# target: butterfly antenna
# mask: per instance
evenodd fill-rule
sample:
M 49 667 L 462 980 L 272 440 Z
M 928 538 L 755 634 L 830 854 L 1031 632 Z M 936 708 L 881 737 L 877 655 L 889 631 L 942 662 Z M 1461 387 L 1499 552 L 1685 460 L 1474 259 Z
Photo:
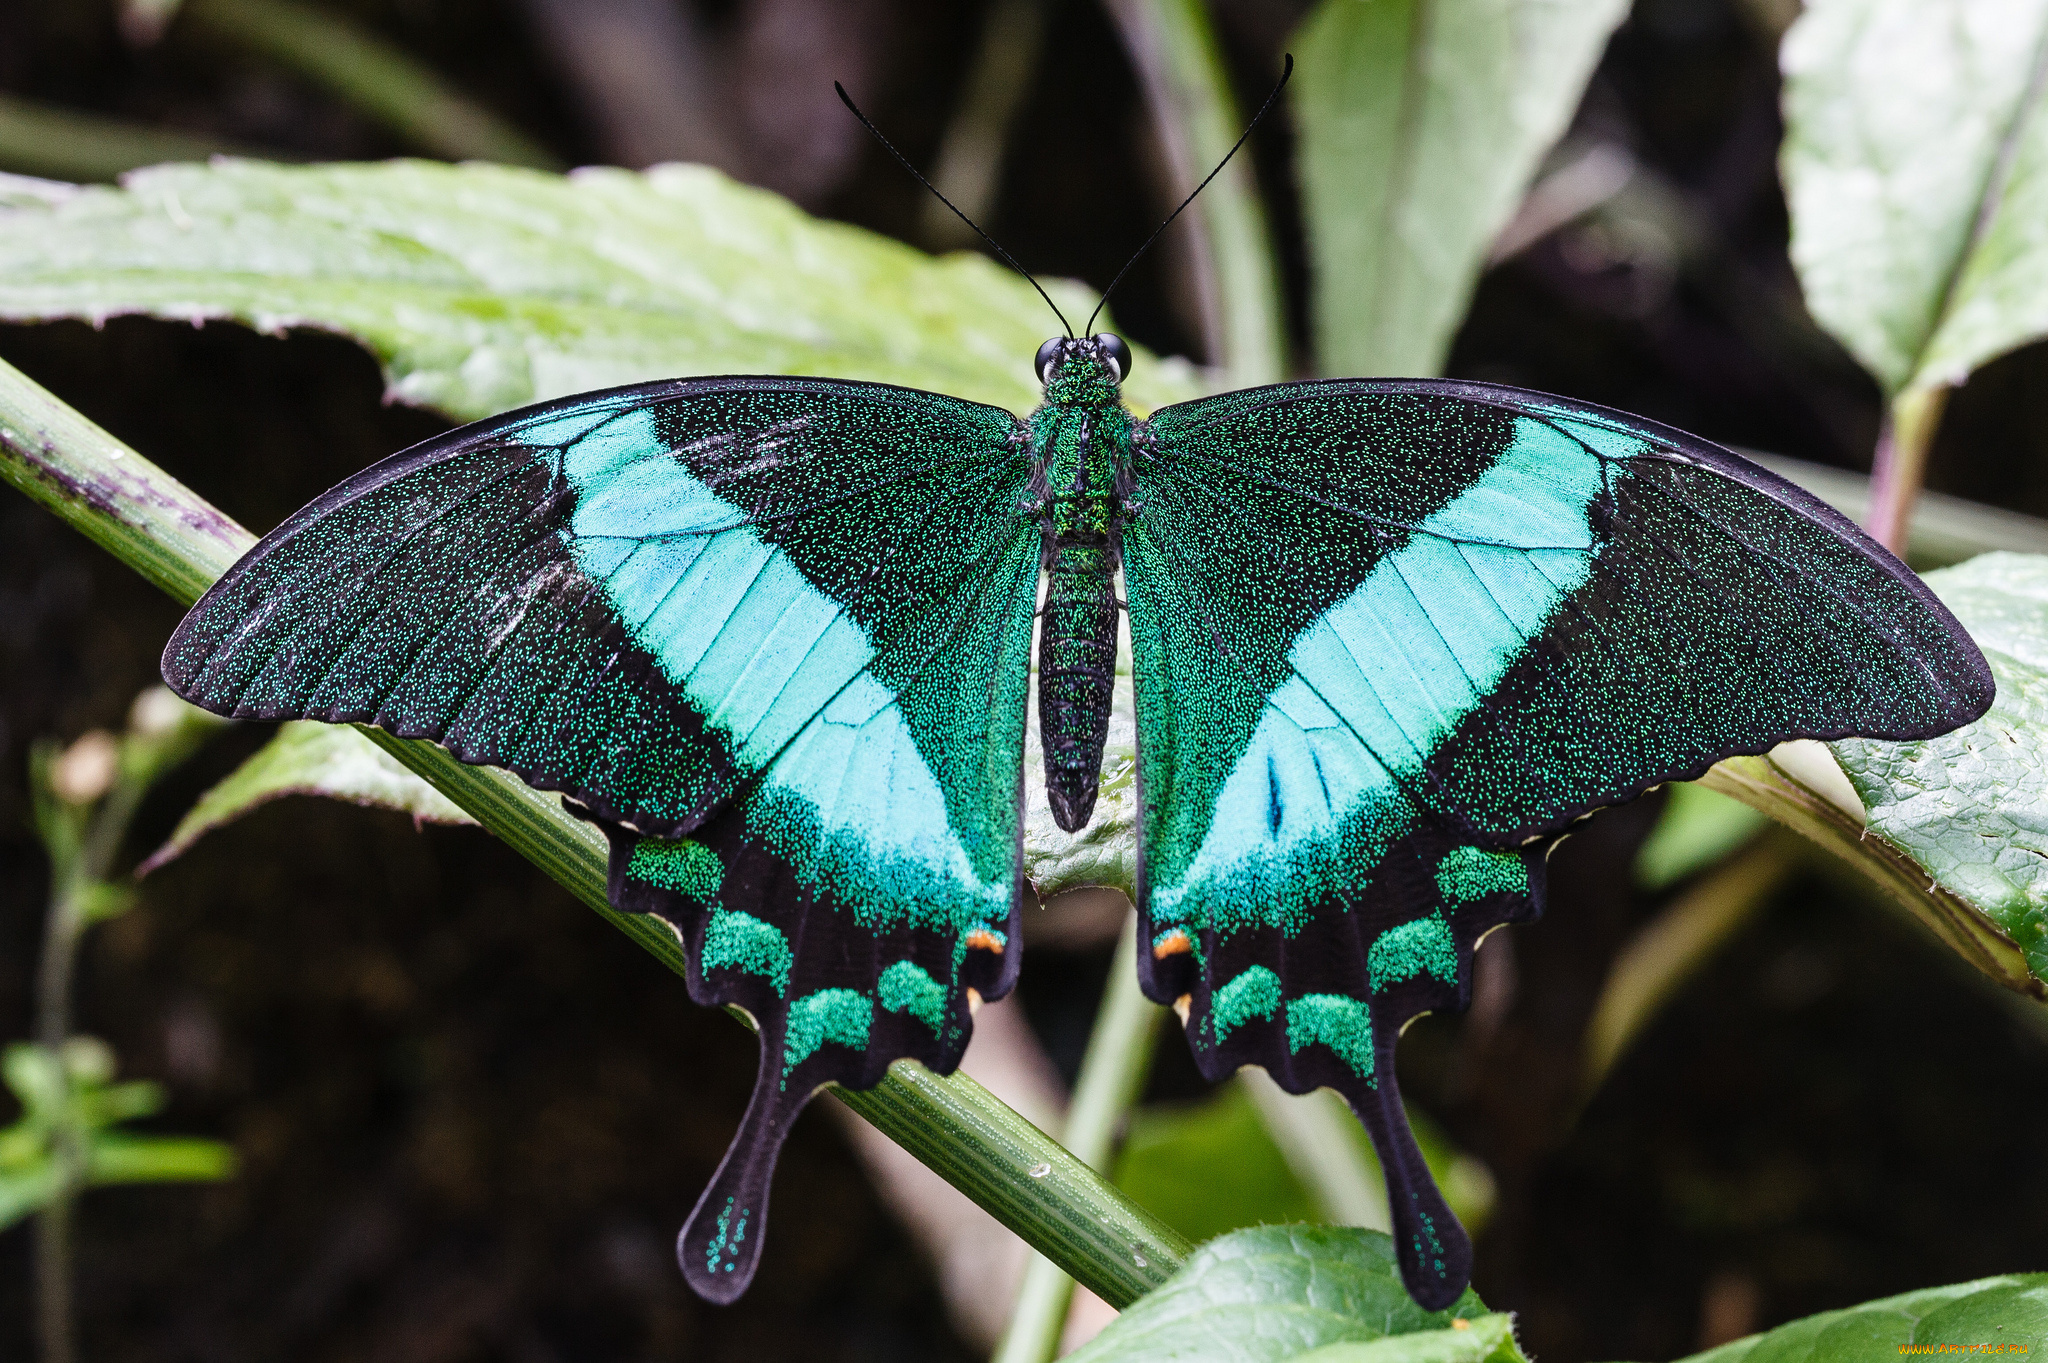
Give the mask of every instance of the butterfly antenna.
M 1002 260 L 1032 285 L 1060 320 L 1066 337 L 1071 339 L 1075 336 L 1070 322 L 1034 277 L 1006 250 L 932 184 L 856 105 L 842 85 L 835 80 L 834 88 L 842 102 L 880 144 L 887 149 L 910 174 L 984 241 Z
M 1287 54 L 1282 76 L 1236 142 L 1217 165 L 1152 233 L 1121 269 L 1103 293 L 1083 330 L 1087 331 L 1129 269 L 1143 256 L 1166 229 L 1228 164 L 1266 115 L 1291 77 L 1294 63 L 1291 54 Z

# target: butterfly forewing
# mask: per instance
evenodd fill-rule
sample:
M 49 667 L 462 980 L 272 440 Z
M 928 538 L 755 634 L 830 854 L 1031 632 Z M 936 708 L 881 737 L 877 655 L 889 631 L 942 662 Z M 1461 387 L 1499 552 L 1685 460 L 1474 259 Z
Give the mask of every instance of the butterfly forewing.
M 967 1043 L 969 988 L 996 997 L 1015 980 L 1020 751 L 1039 540 L 1022 508 L 1031 466 L 1017 420 L 1001 410 L 914 390 L 812 380 L 733 379 L 651 385 L 515 413 L 398 455 L 321 498 L 270 535 L 195 606 L 167 648 L 164 673 L 181 695 L 226 714 L 372 722 L 564 792 L 609 835 L 613 904 L 665 916 L 685 939 L 697 1001 L 743 1006 L 762 1028 L 762 1075 L 739 1136 L 681 1238 L 682 1267 L 702 1293 L 728 1301 L 746 1287 L 762 1238 L 769 1174 L 791 1119 L 821 1083 L 872 1084 L 903 1055 L 948 1072 Z
M 1342 380 L 1250 390 L 1162 409 L 1138 432 L 1133 461 L 1135 515 L 1123 533 L 1138 714 L 1145 987 L 1160 1002 L 1186 999 L 1190 1044 L 1212 1078 L 1256 1062 L 1295 1092 L 1329 1084 L 1345 1094 L 1373 1133 L 1387 1169 L 1404 1276 L 1426 1306 L 1454 1300 L 1469 1270 L 1469 1247 L 1424 1169 L 1398 1103 L 1393 1042 L 1409 1017 L 1467 1000 L 1473 944 L 1490 928 L 1538 913 L 1546 845 L 1585 811 L 1794 736 L 1929 735 L 1974 718 L 1990 702 L 1991 680 L 1974 645 L 1914 576 L 1826 507 L 1715 446 L 1606 410 L 1483 385 Z

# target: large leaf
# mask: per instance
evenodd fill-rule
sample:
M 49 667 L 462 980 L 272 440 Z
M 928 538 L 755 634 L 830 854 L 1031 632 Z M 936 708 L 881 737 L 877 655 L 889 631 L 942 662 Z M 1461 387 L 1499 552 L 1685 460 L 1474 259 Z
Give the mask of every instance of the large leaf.
M 697 166 L 667 165 L 642 173 L 597 168 L 563 176 L 496 166 L 398 162 L 301 167 L 226 160 L 137 171 L 119 188 L 97 187 L 0 211 L 0 318 L 43 319 L 138 313 L 195 320 L 229 317 L 269 331 L 305 325 L 355 336 L 381 359 L 394 396 L 469 420 L 549 397 L 669 376 L 711 373 L 809 374 L 903 383 L 1024 410 L 1038 401 L 1029 358 L 1058 325 L 1027 284 L 979 255 L 933 258 L 872 232 L 813 219 L 783 199 Z M 1193 394 L 1190 369 L 1140 356 L 1129 392 L 1148 406 Z M 1055 281 L 1054 295 L 1085 316 L 1093 296 Z
M 201 836 L 275 799 L 294 794 L 322 795 L 369 807 L 389 809 L 411 815 L 417 823 L 470 824 L 476 822 L 450 800 L 350 727 L 296 720 L 281 726 L 277 735 L 226 778 L 203 794 L 183 817 L 166 842 L 137 868 L 143 875 L 182 854 Z
M 1256 1224 L 1317 1219 L 1317 1207 L 1270 1136 L 1257 1108 L 1240 1083 L 1229 1083 L 1198 1103 L 1149 1106 L 1134 1112 L 1116 1165 L 1115 1182 L 1131 1197 L 1188 1238 L 1197 1241 Z
M 1863 1363 L 1918 1354 L 1958 1357 L 2022 1357 L 2048 1343 L 2048 1273 L 1989 1278 L 1963 1284 L 1923 1290 L 1807 1318 L 1690 1358 L 1683 1363 Z
M 1163 1363 L 1167 1360 L 1227 1358 L 1243 1363 L 1290 1359 L 1328 1345 L 1451 1330 L 1459 1318 L 1472 1325 L 1488 1315 L 1482 1301 L 1469 1289 L 1449 1311 L 1431 1313 L 1419 1308 L 1402 1285 L 1391 1238 L 1377 1231 L 1298 1226 L 1265 1226 L 1235 1232 L 1205 1244 L 1168 1283 L 1140 1299 L 1090 1343 L 1067 1357 L 1071 1363 Z M 1459 1356 L 1396 1351 L 1385 1356 L 1384 1363 Z M 1477 1357 L 1522 1360 L 1520 1352 L 1496 1353 Z
M 2048 60 L 2048 6 L 2037 0 L 1812 0 L 1783 43 L 1787 131 L 1781 160 L 1793 222 L 1791 251 L 1811 312 L 1893 393 L 1958 383 L 1984 361 L 2048 332 L 2048 124 L 2043 117 L 2043 63 Z
M 1997 552 L 1926 576 L 1927 582 L 1971 632 L 1990 662 L 1998 688 L 1993 706 L 1983 719 L 1949 734 L 1908 744 L 1847 740 L 1831 745 L 1867 811 L 1868 826 L 1911 856 L 1941 887 L 1985 915 L 2020 948 L 2035 979 L 2048 981 L 2048 557 Z
M 1360 1224 L 1318 1204 L 1316 1189 L 1300 1161 L 1283 1151 L 1271 1131 L 1272 1114 L 1253 1098 L 1246 1081 L 1258 1083 L 1249 1071 L 1197 1102 L 1149 1105 L 1134 1112 L 1116 1166 L 1115 1183 L 1147 1209 L 1191 1240 L 1202 1241 L 1242 1227 L 1296 1221 Z M 1456 1149 L 1428 1116 L 1410 1107 L 1408 1115 L 1429 1168 L 1460 1221 L 1476 1236 L 1492 1210 L 1494 1185 L 1483 1165 Z M 1377 1191 L 1385 1178 L 1367 1135 L 1333 1092 L 1288 1096 L 1273 1086 L 1267 1091 L 1284 1103 L 1330 1105 L 1333 1131 Z M 1379 1204 L 1379 1225 L 1386 1225 L 1384 1202 Z M 1327 1160 L 1336 1153 L 1326 1149 L 1314 1152 Z
M 1320 371 L 1336 375 L 1425 376 L 1438 372 L 1495 236 L 1511 215 L 1542 156 L 1566 126 L 1608 35 L 1628 11 L 1626 0 L 1323 0 L 1295 35 L 1294 107 L 1299 135 L 1299 173 L 1313 274 L 1313 305 Z
M 1457 1320 L 1447 1329 L 1418 1332 L 1371 1341 L 1332 1344 L 1295 1357 L 1294 1363 L 1528 1363 L 1515 1341 L 1512 1317 L 1501 1313 L 1470 1320 Z
M 1036 714 L 1036 679 L 1033 685 L 1031 721 L 1027 724 L 1023 764 L 1023 872 L 1042 902 L 1063 891 L 1098 886 L 1116 889 L 1128 897 L 1134 894 L 1137 874 L 1137 809 L 1135 712 L 1126 638 L 1121 647 L 1095 813 L 1086 827 L 1072 832 L 1061 829 L 1053 818 L 1046 798 L 1042 748 Z

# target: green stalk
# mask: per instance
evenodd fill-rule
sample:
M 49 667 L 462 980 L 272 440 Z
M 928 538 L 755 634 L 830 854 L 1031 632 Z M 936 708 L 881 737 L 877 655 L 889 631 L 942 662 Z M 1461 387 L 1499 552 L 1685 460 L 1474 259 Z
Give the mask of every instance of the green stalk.
M 1357 1140 L 1358 1122 L 1341 1097 L 1330 1089 L 1299 1095 L 1287 1093 L 1262 1069 L 1248 1067 L 1240 1071 L 1237 1080 L 1252 1099 L 1267 1130 L 1295 1178 L 1309 1194 L 1321 1218 L 1329 1224 L 1392 1231 L 1384 1174 L 1376 1159 L 1366 1154 Z
M 105 914 L 109 874 L 136 812 L 163 763 L 133 760 L 131 752 L 140 741 L 132 736 L 118 753 L 112 782 L 105 792 L 85 795 L 57 790 L 51 776 L 56 753 L 45 749 L 35 760 L 34 782 L 39 827 L 51 864 L 51 886 L 36 988 L 35 1041 L 53 1057 L 61 1058 L 72 1031 L 72 992 L 79 946 L 87 928 Z M 73 1210 L 89 1174 L 88 1132 L 75 1104 L 67 1101 L 50 1139 L 56 1178 L 49 1200 L 36 1212 L 34 1258 L 38 1327 L 44 1363 L 72 1363 L 76 1356 L 75 1317 L 71 1287 Z
M 1067 1152 L 1087 1166 L 1106 1172 L 1125 1117 L 1143 1087 L 1163 1009 L 1143 997 L 1137 978 L 1136 915 L 1126 918 L 1062 1134 Z M 1072 1298 L 1074 1277 L 1043 1254 L 1032 1254 L 1029 1258 L 1009 1327 L 993 1356 L 994 1363 L 1049 1363 L 1055 1356 Z
M 1248 149 L 1240 152 L 1193 203 L 1194 273 L 1209 365 L 1222 369 L 1226 387 L 1245 387 L 1277 381 L 1285 376 L 1284 326 L 1271 243 Z M 1190 191 L 1219 164 L 1244 130 L 1203 0 L 1105 0 L 1138 75 L 1169 165 L 1178 181 Z
M 1951 389 L 1946 386 L 1905 390 L 1890 401 L 1875 453 L 1871 483 L 1871 503 L 1867 527 L 1872 536 L 1897 555 L 1904 552 L 1915 502 L 1923 486 L 1928 455 Z
M 236 154 L 243 150 L 221 140 L 48 105 L 0 94 L 0 169 L 19 174 L 51 177 L 68 181 L 111 181 L 124 172 L 142 166 L 173 161 L 202 161 L 213 155 Z
M 1754 916 L 1767 899 L 1799 868 L 1801 846 L 1782 832 L 1760 839 L 1702 877 L 1699 883 L 1676 897 L 1656 918 L 1635 933 L 1615 959 L 1582 1042 L 1581 1105 L 1590 1100 L 1614 1065 L 1666 1005 Z
M 993 206 L 1011 129 L 1044 47 L 1047 0 L 994 0 L 985 14 L 980 42 L 966 81 L 960 107 L 946 131 L 930 177 L 933 185 L 967 218 L 984 222 Z M 976 244 L 975 231 L 934 197 L 925 201 L 922 237 L 936 249 L 970 248 Z
M 306 79 L 425 150 L 453 160 L 477 159 L 544 169 L 561 169 L 560 161 L 497 115 L 454 90 L 440 76 L 394 45 L 338 15 L 287 0 L 188 0 L 179 8 L 178 28 L 199 31 L 212 41 L 253 53 Z
M 1121 1307 L 1166 1280 L 1191 1250 L 1189 1243 L 964 1074 L 940 1077 L 916 1062 L 903 1060 L 872 1091 L 839 1091 L 838 1098 L 1110 1303 Z M 0 475 L 183 603 L 190 603 L 252 543 L 255 537 L 181 484 L 5 363 L 0 361 Z M 440 747 L 367 729 L 365 733 L 679 974 L 684 955 L 673 933 L 655 919 L 617 914 L 604 900 L 605 847 L 595 830 L 562 811 L 558 802 L 495 770 L 465 766 Z

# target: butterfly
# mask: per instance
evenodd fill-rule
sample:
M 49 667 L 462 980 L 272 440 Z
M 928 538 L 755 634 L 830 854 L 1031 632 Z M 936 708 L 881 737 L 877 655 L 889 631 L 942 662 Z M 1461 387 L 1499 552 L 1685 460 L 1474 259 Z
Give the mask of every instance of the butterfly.
M 1033 646 L 1048 803 L 1062 828 L 1091 818 L 1123 618 L 1128 620 L 1137 734 L 1140 973 L 1148 997 L 1179 1008 L 1198 1068 L 1213 1080 L 1257 1064 L 1293 1093 L 1332 1086 L 1350 1102 L 1380 1151 L 1404 1281 L 1425 1307 L 1447 1306 L 1469 1278 L 1471 1246 L 1425 1168 L 1399 1101 L 1394 1043 L 1413 1016 L 1467 1004 L 1476 941 L 1542 911 L 1545 855 L 1583 814 L 1793 737 L 1929 737 L 1983 714 L 1994 686 L 1978 648 L 1913 573 L 1821 502 L 1726 450 L 1663 425 L 1584 403 L 1476 382 L 1330 379 L 1234 391 L 1135 415 L 1120 400 L 1131 348 L 1104 333 L 1050 339 L 1035 357 L 1044 402 L 1028 415 L 902 386 L 784 377 L 689 378 L 572 397 L 470 425 L 391 457 L 326 493 L 266 536 L 199 600 L 167 645 L 162 671 L 180 696 L 224 715 L 370 723 L 560 792 L 608 837 L 610 902 L 669 922 L 686 945 L 692 998 L 745 1009 L 760 1026 L 759 1078 L 733 1144 L 678 1239 L 683 1273 L 710 1300 L 738 1297 L 759 1261 L 776 1152 L 820 1085 L 872 1086 L 903 1056 L 950 1073 L 968 1042 L 973 1002 L 1008 992 L 1020 971 L 1020 791 Z

